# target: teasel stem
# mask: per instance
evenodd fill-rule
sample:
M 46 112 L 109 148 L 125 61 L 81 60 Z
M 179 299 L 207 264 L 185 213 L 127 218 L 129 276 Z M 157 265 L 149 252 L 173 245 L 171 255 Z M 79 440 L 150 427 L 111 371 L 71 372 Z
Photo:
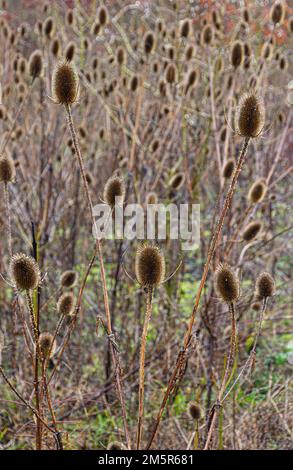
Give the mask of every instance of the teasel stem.
M 238 178 L 244 163 L 250 139 L 248 136 L 244 141 L 242 148 L 230 185 L 228 192 L 226 196 L 222 210 L 214 232 L 211 241 L 203 273 L 197 293 L 191 317 L 187 329 L 184 340 L 184 344 L 182 350 L 179 352 L 175 366 L 173 370 L 156 419 L 147 447 L 148 450 L 153 442 L 157 432 L 162 416 L 168 400 L 178 376 L 180 369 L 192 337 L 192 331 L 202 292 L 206 281 L 210 266 L 217 244 L 223 225 L 226 214 L 230 207 L 237 183 Z
M 12 244 L 11 225 L 11 219 L 10 208 L 9 195 L 8 184 L 6 181 L 4 184 L 4 191 L 5 205 L 7 221 L 7 228 L 8 248 L 9 256 L 11 259 L 12 255 Z
M 237 384 L 245 372 L 247 370 L 248 370 L 253 361 L 253 359 L 256 353 L 256 348 L 259 336 L 260 336 L 262 325 L 264 315 L 266 310 L 267 304 L 267 298 L 264 298 L 258 324 L 257 332 L 255 336 L 253 346 L 249 355 L 243 367 L 234 382 L 224 396 L 222 400 L 223 403 L 230 394 Z
M 209 65 L 209 69 L 210 91 L 211 110 L 212 116 L 212 126 L 215 140 L 216 152 L 218 166 L 220 185 L 221 188 L 223 184 L 222 171 L 222 165 L 220 147 L 219 143 L 217 127 L 216 120 L 216 115 L 214 97 L 214 89 L 213 70 L 210 57 L 210 54 L 208 55 L 209 59 L 208 61 Z
M 152 306 L 153 288 L 149 287 L 147 292 L 146 311 L 144 322 L 142 335 L 141 339 L 140 358 L 139 381 L 139 407 L 137 429 L 137 450 L 139 450 L 142 436 L 143 421 L 144 407 L 144 391 L 145 369 L 145 356 L 147 336 L 148 328 L 152 312 Z
M 231 326 L 230 347 L 229 352 L 221 385 L 218 393 L 217 400 L 216 404 L 212 407 L 211 415 L 209 420 L 208 431 L 206 441 L 203 450 L 207 450 L 209 445 L 216 422 L 217 417 L 220 410 L 222 406 L 222 397 L 226 387 L 229 376 L 230 367 L 234 357 L 236 348 L 236 327 L 235 306 L 233 301 L 229 305 L 229 309 L 231 317 Z
M 105 310 L 107 322 L 107 332 L 111 347 L 111 351 L 112 359 L 114 364 L 117 393 L 122 410 L 124 430 L 128 448 L 131 449 L 131 443 L 126 418 L 126 411 L 124 397 L 121 382 L 121 368 L 119 356 L 111 339 L 113 334 L 112 328 L 106 279 L 105 271 L 100 240 L 96 239 L 96 245 L 100 267 L 103 292 Z M 70 105 L 66 104 L 65 108 L 67 115 L 68 124 L 73 144 L 78 160 L 80 170 L 82 177 L 92 223 L 95 231 L 96 231 L 96 223 L 93 214 L 93 207 L 86 177 L 83 159 L 80 149 L 73 121 Z
M 34 313 L 31 291 L 27 291 L 26 294 L 27 300 L 30 316 L 33 335 L 35 341 L 34 372 L 34 386 L 35 394 L 36 408 L 38 415 L 41 415 L 39 393 L 39 388 L 38 369 L 39 363 L 38 358 L 41 357 L 39 348 L 38 339 L 38 331 Z M 41 451 L 42 445 L 42 427 L 40 419 L 37 417 L 36 442 L 36 449 Z

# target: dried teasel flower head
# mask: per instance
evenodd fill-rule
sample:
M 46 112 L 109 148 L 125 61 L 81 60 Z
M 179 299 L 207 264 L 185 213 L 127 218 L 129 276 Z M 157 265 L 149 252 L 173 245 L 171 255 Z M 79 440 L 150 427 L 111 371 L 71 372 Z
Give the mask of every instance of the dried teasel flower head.
M 241 66 L 243 62 L 244 58 L 244 49 L 243 44 L 241 41 L 237 40 L 232 44 L 231 55 L 231 63 L 234 69 L 235 69 Z
M 153 192 L 149 192 L 146 196 L 146 203 L 147 205 L 152 204 L 157 204 L 158 202 L 158 197 L 157 193 L 152 191 Z
M 202 420 L 203 413 L 201 407 L 197 403 L 193 402 L 191 402 L 188 407 L 188 412 L 192 420 L 199 421 L 201 418 Z
M 222 174 L 223 176 L 223 178 L 227 179 L 231 178 L 232 175 L 234 171 L 235 165 L 235 161 L 232 157 L 231 159 L 228 159 L 224 165 Z
M 157 286 L 163 282 L 165 274 L 165 260 L 163 254 L 158 246 L 152 245 L 146 243 L 140 245 L 137 250 L 136 254 L 135 263 L 135 269 L 136 277 L 138 282 L 142 287 L 151 288 Z
M 53 96 L 55 101 L 59 104 L 69 106 L 76 102 L 78 98 L 78 76 L 73 65 L 67 62 L 60 62 L 56 67 L 53 74 L 52 85 Z
M 125 185 L 123 180 L 120 176 L 114 175 L 109 178 L 105 184 L 103 197 L 105 202 L 112 208 L 116 205 L 114 204 L 122 205 L 124 201 L 125 195 Z
M 165 78 L 166 82 L 171 84 L 175 82 L 176 82 L 177 78 L 177 72 L 176 67 L 173 63 L 169 63 L 166 68 L 165 73 Z
M 188 19 L 184 19 L 186 20 L 183 20 L 180 26 L 180 36 L 183 37 L 187 38 L 189 36 L 191 29 L 191 21 Z
M 112 441 L 114 442 L 110 442 L 107 447 L 107 450 L 127 450 L 127 449 L 123 443 L 116 441 Z
M 108 22 L 109 20 L 109 16 L 107 8 L 103 5 L 98 9 L 97 15 L 99 23 L 101 26 L 105 26 Z
M 62 287 L 67 288 L 71 288 L 75 286 L 78 278 L 78 276 L 76 272 L 72 270 L 67 270 L 63 272 L 60 279 L 60 283 Z
M 273 278 L 269 273 L 265 272 L 264 272 L 259 275 L 259 276 L 256 281 L 255 291 L 255 295 L 260 299 L 265 299 L 274 295 L 275 293 L 275 282 Z
M 250 188 L 248 194 L 248 199 L 250 203 L 255 204 L 262 201 L 264 198 L 266 194 L 267 190 L 267 186 L 264 179 L 260 179 L 253 183 L 253 184 Z
M 155 36 L 153 32 L 151 31 L 147 31 L 143 39 L 143 45 L 144 53 L 147 55 L 151 54 L 155 46 Z
M 185 176 L 184 172 L 179 172 L 175 174 L 174 174 L 169 183 L 170 187 L 175 190 L 179 190 L 183 185 L 185 181 Z
M 47 332 L 44 332 L 40 334 L 38 342 L 39 342 L 39 346 L 43 359 L 50 359 L 55 354 L 56 350 L 56 341 L 51 333 Z
M 6 184 L 10 182 L 13 182 L 15 177 L 15 166 L 14 162 L 12 158 L 8 156 L 2 156 L 4 157 L 0 157 L 0 182 L 2 182 Z
M 238 133 L 242 136 L 248 138 L 254 138 L 260 135 L 263 129 L 264 125 L 265 115 L 265 111 L 264 107 L 263 100 L 253 92 L 251 92 L 243 95 L 240 99 L 236 114 L 236 128 Z
M 278 0 L 272 5 L 270 13 L 270 18 L 274 25 L 278 24 L 280 25 L 283 23 L 285 15 L 285 6 L 283 0 Z
M 43 24 L 43 35 L 49 39 L 54 35 L 55 25 L 54 21 L 52 17 L 47 17 Z
M 42 74 L 43 66 L 43 61 L 42 54 L 40 50 L 36 50 L 30 55 L 29 62 L 29 73 L 33 80 L 38 77 Z
M 12 256 L 10 266 L 11 276 L 17 288 L 17 289 L 29 291 L 35 289 L 39 285 L 40 281 L 40 273 L 39 268 L 36 262 L 32 257 L 22 253 L 19 253 Z
M 76 46 L 74 42 L 73 41 L 69 43 L 68 44 L 66 48 L 64 53 L 65 59 L 67 62 L 71 62 L 73 59 L 75 54 Z
M 214 35 L 212 26 L 210 24 L 206 24 L 203 29 L 201 33 L 201 45 L 204 46 L 209 46 L 212 44 Z
M 215 288 L 218 295 L 224 303 L 225 302 L 230 303 L 238 300 L 240 294 L 240 290 L 239 281 L 237 276 L 228 264 L 220 264 L 217 268 L 215 272 Z
M 263 224 L 259 221 L 252 221 L 245 227 L 242 233 L 242 239 L 247 242 L 249 242 L 256 238 L 258 236 L 262 229 Z
M 57 305 L 57 309 L 59 314 L 61 315 L 68 316 L 73 314 L 74 308 L 74 297 L 72 293 L 71 292 L 67 292 L 63 294 L 62 294 L 58 300 Z

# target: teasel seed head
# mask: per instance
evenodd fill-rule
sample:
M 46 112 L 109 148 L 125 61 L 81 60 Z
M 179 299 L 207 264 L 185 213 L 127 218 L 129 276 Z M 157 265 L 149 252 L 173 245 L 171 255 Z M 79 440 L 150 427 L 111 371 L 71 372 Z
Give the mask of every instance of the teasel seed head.
M 188 407 L 188 411 L 191 418 L 192 419 L 199 422 L 200 418 L 201 420 L 203 415 L 201 407 L 196 403 L 195 402 L 191 402 Z
M 2 156 L 4 157 L 0 157 L 0 182 L 2 182 L 6 184 L 10 182 L 13 182 L 15 177 L 15 166 L 14 162 L 12 158 L 8 156 Z
M 285 9 L 284 2 L 281 0 L 277 0 L 271 8 L 270 15 L 271 20 L 275 26 L 277 24 L 281 25 L 283 23 L 285 15 Z
M 43 32 L 44 36 L 45 36 L 49 39 L 53 36 L 55 27 L 53 18 L 52 17 L 48 17 L 43 24 Z
M 61 286 L 65 288 L 71 288 L 75 286 L 78 278 L 78 276 L 76 272 L 72 270 L 67 270 L 63 272 L 60 279 Z
M 258 301 L 254 301 L 251 306 L 251 308 L 255 311 L 259 311 L 261 308 L 261 303 Z
M 127 450 L 127 449 L 123 443 L 116 441 L 112 441 L 114 442 L 110 442 L 107 447 L 107 450 L 114 450 L 112 451 L 119 450 Z
M 244 52 L 243 43 L 240 41 L 236 41 L 232 44 L 231 55 L 231 63 L 234 68 L 235 69 L 241 66 L 243 62 L 244 56 Z
M 282 56 L 279 61 L 279 66 L 280 70 L 285 71 L 283 70 L 287 70 L 288 66 L 288 64 L 287 59 L 283 56 Z
M 152 31 L 148 31 L 145 35 L 143 41 L 143 45 L 144 53 L 147 55 L 151 54 L 155 46 L 155 37 L 153 32 Z
M 175 82 L 176 82 L 177 78 L 177 71 L 175 66 L 173 63 L 169 63 L 167 67 L 166 66 L 165 75 L 166 82 L 171 84 Z
M 265 114 L 264 105 L 262 99 L 252 92 L 253 93 L 247 93 L 242 96 L 239 102 L 238 108 L 236 114 L 236 127 L 240 135 L 247 138 L 254 138 L 260 135 L 263 129 L 264 125 Z
M 175 174 L 174 174 L 169 183 L 170 187 L 175 190 L 179 190 L 183 185 L 185 181 L 185 175 L 183 172 L 179 172 Z
M 242 14 L 243 20 L 247 23 L 249 23 L 249 13 L 247 8 L 244 8 Z
M 56 350 L 56 341 L 51 333 L 47 332 L 45 332 L 40 334 L 38 342 L 39 342 L 39 346 L 43 359 L 50 359 L 55 354 Z M 53 342 L 54 339 L 54 344 Z
M 74 23 L 74 14 L 73 10 L 68 10 L 67 14 L 66 15 L 66 21 L 69 26 L 72 26 Z
M 75 70 L 74 66 L 67 62 L 62 62 L 57 65 L 54 71 L 52 83 L 53 95 L 54 98 L 58 104 L 67 105 L 71 105 L 77 100 L 78 96 L 78 76 Z
M 51 52 L 54 57 L 58 57 L 60 50 L 60 42 L 58 38 L 56 38 L 52 41 L 51 48 Z
M 73 314 L 74 310 L 74 297 L 72 293 L 73 292 L 67 292 L 63 294 L 62 294 L 58 300 L 57 305 L 57 309 L 59 314 L 61 315 L 68 316 Z
M 272 47 L 273 46 L 269 43 L 264 43 L 261 52 L 261 57 L 265 60 L 269 61 L 271 59 L 273 50 Z
M 135 263 L 135 269 L 136 277 L 138 282 L 142 287 L 151 288 L 155 287 L 162 283 L 164 279 L 165 273 L 165 260 L 163 255 L 159 247 L 157 246 L 147 244 L 143 244 L 138 247 L 136 254 Z
M 108 11 L 106 7 L 105 6 L 101 6 L 98 10 L 97 16 L 98 18 L 98 20 L 101 26 L 105 26 L 108 23 L 109 19 Z
M 247 242 L 249 242 L 256 238 L 258 236 L 262 229 L 262 223 L 259 221 L 251 221 L 244 229 L 242 235 L 243 240 Z
M 146 196 L 146 203 L 147 205 L 152 204 L 157 204 L 158 202 L 158 196 L 156 192 L 149 192 Z
M 67 46 L 64 53 L 65 59 L 67 62 L 71 62 L 73 59 L 75 54 L 76 46 L 74 42 L 70 42 Z
M 182 21 L 180 29 L 180 36 L 186 38 L 188 37 L 191 29 L 191 24 L 189 19 L 186 19 Z
M 264 180 L 260 179 L 253 184 L 249 190 L 248 195 L 248 199 L 250 203 L 255 204 L 262 201 L 264 198 L 266 194 L 267 190 L 267 186 Z
M 265 272 L 264 272 L 259 275 L 259 276 L 256 281 L 255 294 L 258 298 L 263 299 L 265 299 L 274 295 L 275 293 L 275 283 L 273 278 L 269 273 Z
M 123 48 L 124 47 L 118 47 L 116 55 L 116 59 L 119 66 L 122 66 L 125 62 L 125 52 Z
M 137 75 L 133 75 L 130 82 L 130 89 L 133 93 L 134 92 L 137 90 L 138 86 L 138 79 Z
M 223 170 L 223 174 L 222 172 L 223 178 L 227 179 L 231 178 L 232 175 L 234 171 L 235 165 L 235 161 L 232 157 L 231 159 L 228 159 L 224 165 Z
M 42 54 L 40 50 L 36 50 L 30 55 L 29 62 L 29 73 L 33 80 L 41 75 L 43 70 L 43 61 Z
M 240 294 L 239 281 L 237 275 L 233 271 L 230 266 L 226 264 L 222 264 L 217 267 L 215 274 L 215 288 L 218 295 L 223 302 L 229 303 L 234 302 L 238 299 Z
M 188 61 L 192 59 L 194 57 L 195 53 L 195 47 L 192 45 L 187 45 L 185 49 L 185 54 L 184 52 L 185 58 L 185 60 Z
M 107 181 L 104 188 L 104 193 L 103 197 L 105 202 L 112 208 L 114 208 L 115 204 L 122 205 L 124 201 L 125 195 L 125 187 L 123 179 L 120 177 L 115 175 L 111 177 L 107 180 Z
M 27 291 L 35 289 L 39 285 L 40 281 L 40 275 L 39 268 L 34 258 L 23 253 L 19 253 L 12 256 L 10 265 L 11 275 L 14 282 L 18 290 L 25 290 Z
M 209 46 L 212 44 L 214 35 L 212 26 L 210 24 L 206 24 L 203 29 L 201 35 L 201 44 L 204 46 Z

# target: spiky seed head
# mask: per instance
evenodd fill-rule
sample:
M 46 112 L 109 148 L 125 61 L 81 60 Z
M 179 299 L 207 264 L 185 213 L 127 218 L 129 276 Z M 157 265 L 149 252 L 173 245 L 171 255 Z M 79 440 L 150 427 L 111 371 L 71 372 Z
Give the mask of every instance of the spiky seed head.
M 242 13 L 243 19 L 246 23 L 249 23 L 249 13 L 246 7 L 245 9 L 244 7 L 243 11 L 243 15 Z
M 76 46 L 74 42 L 72 40 L 67 46 L 64 53 L 65 59 L 67 62 L 71 62 L 73 59 L 75 54 Z
M 157 204 L 158 202 L 158 197 L 157 193 L 153 192 L 149 192 L 146 196 L 146 203 L 147 205 L 152 204 Z
M 199 421 L 202 417 L 203 414 L 202 411 L 201 407 L 196 403 L 195 402 L 191 402 L 188 407 L 188 411 L 191 418 L 192 419 L 196 421 Z
M 39 347 L 43 358 L 46 359 L 50 359 L 55 354 L 56 348 L 56 341 L 51 333 L 47 332 L 44 332 L 40 334 L 39 339 Z
M 151 31 L 147 31 L 144 37 L 143 43 L 144 53 L 147 55 L 151 54 L 155 46 L 155 37 L 153 32 Z
M 232 65 L 235 69 L 241 66 L 243 62 L 244 56 L 244 52 L 243 43 L 240 41 L 236 41 L 232 44 L 231 55 L 231 63 Z
M 201 35 L 201 44 L 207 46 L 211 45 L 213 40 L 213 29 L 211 25 L 210 24 L 206 24 L 203 29 Z
M 108 22 L 108 19 L 109 17 L 107 8 L 103 5 L 98 10 L 97 17 L 98 15 L 98 20 L 101 26 L 105 26 Z
M 174 175 L 173 176 L 170 181 L 170 186 L 172 189 L 179 190 L 183 185 L 185 181 L 185 175 L 183 172 L 179 172 Z
M 134 75 L 131 79 L 130 84 L 130 88 L 132 92 L 135 92 L 137 90 L 138 84 L 138 79 L 137 75 Z
M 254 301 L 251 306 L 251 308 L 255 311 L 259 311 L 261 308 L 261 303 L 258 301 Z
M 175 82 L 177 77 L 177 71 L 175 66 L 173 63 L 169 63 L 166 68 L 165 72 L 165 76 L 166 82 L 171 84 Z
M 60 49 L 60 42 L 58 38 L 55 38 L 52 43 L 51 46 L 51 52 L 53 56 L 57 57 L 59 53 Z
M 66 288 L 70 288 L 74 287 L 77 281 L 78 276 L 76 272 L 72 270 L 66 270 L 68 271 L 63 272 L 60 279 L 61 286 Z
M 143 287 L 151 288 L 157 286 L 163 282 L 165 274 L 165 260 L 163 255 L 159 247 L 157 246 L 147 244 L 143 244 L 138 247 L 136 254 L 135 263 L 135 271 L 137 280 L 139 284 Z
M 42 74 L 43 66 L 43 61 L 42 54 L 40 50 L 36 50 L 30 55 L 29 62 L 29 71 L 30 75 L 33 79 L 33 80 L 38 77 Z
M 118 47 L 116 54 L 116 59 L 119 66 L 122 66 L 125 62 L 125 53 L 123 47 Z
M 235 165 L 235 160 L 231 158 L 227 160 L 223 168 L 223 178 L 227 179 L 231 178 L 232 175 L 234 171 Z
M 57 309 L 59 314 L 67 316 L 72 314 L 74 310 L 74 297 L 72 293 L 73 292 L 69 292 L 61 295 L 57 303 Z
M 53 95 L 58 104 L 66 105 L 70 105 L 74 103 L 77 99 L 78 95 L 78 76 L 73 65 L 67 62 L 64 62 L 57 65 L 54 72 L 53 77 L 52 85 L 53 89 Z
M 273 296 L 275 293 L 275 283 L 273 278 L 269 273 L 265 272 L 264 272 L 259 275 L 259 276 L 256 281 L 255 292 L 256 296 L 261 299 L 267 298 Z
M 287 59 L 283 56 L 282 56 L 279 61 L 279 66 L 280 70 L 287 70 L 288 66 L 288 64 Z
M 183 37 L 187 38 L 189 35 L 191 28 L 190 20 L 188 19 L 186 19 L 182 21 L 180 29 L 180 36 Z
M 236 126 L 239 134 L 244 137 L 249 138 L 254 138 L 260 135 L 263 129 L 264 125 L 265 114 L 264 105 L 262 99 L 252 92 L 243 95 L 240 100 L 236 114 Z
M 55 26 L 54 25 L 54 21 L 52 17 L 48 17 L 43 24 L 43 29 L 44 37 L 45 35 L 48 39 L 51 38 L 54 33 Z
M 71 26 L 74 22 L 74 14 L 73 10 L 69 9 L 66 15 L 66 21 L 69 26 Z
M 117 204 L 122 205 L 124 200 L 125 194 L 125 187 L 124 182 L 120 176 L 114 175 L 114 176 L 110 177 L 107 181 L 104 188 L 104 201 L 112 208 Z
M 218 295 L 222 301 L 230 303 L 238 300 L 240 294 L 239 281 L 237 276 L 228 264 L 222 264 L 217 267 L 215 274 L 215 288 Z
M 0 158 L 0 182 L 4 182 L 6 184 L 10 182 L 14 181 L 15 175 L 15 166 L 14 162 L 12 158 L 8 156 L 5 156 Z
M 35 289 L 39 285 L 40 281 L 40 275 L 39 268 L 36 262 L 32 257 L 22 253 L 14 254 L 11 260 L 10 269 L 12 278 L 18 290 L 26 290 L 26 291 Z
M 284 2 L 280 0 L 277 0 L 271 8 L 270 14 L 271 20 L 274 24 L 282 24 L 284 19 L 285 13 L 285 9 Z
M 255 204 L 262 201 L 264 198 L 266 194 L 267 190 L 267 186 L 264 180 L 260 179 L 254 183 L 253 184 L 249 190 L 248 195 L 248 199 L 250 203 Z
M 262 230 L 262 223 L 259 221 L 251 221 L 244 229 L 242 235 L 243 240 L 247 242 L 249 242 L 256 238 Z

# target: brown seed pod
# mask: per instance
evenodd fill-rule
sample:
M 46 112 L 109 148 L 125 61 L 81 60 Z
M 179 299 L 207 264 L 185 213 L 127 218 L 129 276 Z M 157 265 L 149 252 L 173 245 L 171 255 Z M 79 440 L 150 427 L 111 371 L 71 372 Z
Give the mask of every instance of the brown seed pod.
M 273 50 L 272 45 L 269 43 L 264 43 L 262 47 L 261 53 L 261 57 L 265 60 L 268 61 L 272 58 L 272 54 Z
M 103 5 L 98 10 L 97 14 L 98 20 L 101 26 L 105 26 L 108 22 L 109 21 L 109 17 L 107 8 Z
M 282 56 L 279 61 L 279 66 L 280 70 L 285 71 L 283 70 L 287 70 L 288 66 L 288 64 L 287 59 L 283 56 Z
M 38 342 L 39 342 L 39 346 L 43 359 L 50 359 L 55 354 L 56 350 L 56 341 L 51 333 L 45 332 L 40 334 Z M 54 339 L 54 344 L 53 342 Z
M 260 179 L 253 184 L 249 190 L 248 195 L 248 199 L 250 203 L 255 204 L 262 201 L 264 198 L 266 194 L 267 190 L 267 186 L 264 180 Z
M 122 205 L 124 201 L 125 193 L 125 186 L 123 180 L 119 176 L 113 175 L 115 176 L 110 177 L 107 181 L 104 188 L 104 193 L 103 197 L 105 202 L 112 208 L 116 205 L 114 204 Z
M 281 25 L 283 23 L 285 15 L 285 7 L 283 1 L 279 0 L 277 0 L 271 8 L 270 15 L 271 20 L 275 26 L 277 24 Z
M 40 281 L 40 274 L 38 266 L 36 262 L 33 258 L 22 253 L 14 254 L 11 260 L 10 267 L 11 275 L 18 290 L 26 290 L 26 291 L 34 289 L 39 285 Z
M 184 56 L 185 54 L 185 60 L 188 61 L 192 59 L 194 57 L 195 53 L 195 47 L 192 45 L 187 45 L 185 51 Z
M 247 93 L 242 96 L 239 102 L 238 108 L 236 114 L 236 127 L 239 134 L 244 137 L 249 138 L 254 138 L 260 135 L 262 131 L 264 126 L 265 112 L 263 103 L 262 99 L 253 93 Z
M 159 247 L 147 244 L 143 244 L 138 247 L 136 254 L 135 263 L 135 269 L 136 277 L 138 282 L 142 287 L 151 288 L 157 286 L 163 282 L 165 274 L 165 260 L 163 255 Z
M 206 24 L 203 29 L 201 35 L 201 44 L 204 46 L 208 46 L 212 44 L 214 35 L 212 26 L 208 24 Z
M 70 26 L 72 26 L 74 23 L 74 14 L 73 10 L 68 10 L 66 16 L 66 23 Z
M 36 50 L 30 55 L 29 62 L 29 73 L 33 80 L 42 74 L 43 66 L 43 62 L 42 55 L 40 50 Z
M 148 31 L 145 35 L 143 41 L 143 45 L 144 53 L 147 55 L 151 54 L 155 46 L 155 37 L 152 31 Z
M 53 56 L 58 57 L 60 49 L 60 42 L 58 38 L 56 38 L 52 41 L 51 48 L 51 52 Z
M 247 23 L 249 23 L 250 18 L 249 17 L 249 13 L 247 9 L 248 8 L 244 8 L 242 14 L 243 20 Z
M 15 167 L 14 162 L 12 158 L 7 156 L 5 156 L 0 158 L 0 182 L 4 182 L 6 184 L 10 182 L 14 181 L 15 175 Z
M 125 63 L 125 53 L 123 47 L 118 47 L 116 54 L 116 58 L 117 62 L 118 65 L 121 66 Z
M 182 172 L 178 172 L 172 177 L 169 184 L 171 188 L 175 190 L 179 190 L 183 185 L 185 181 L 185 174 Z
M 243 43 L 240 41 L 236 41 L 232 44 L 231 55 L 231 63 L 234 68 L 235 69 L 241 66 L 243 62 L 244 56 L 244 50 Z
M 58 300 L 57 305 L 57 310 L 60 315 L 68 316 L 73 314 L 74 310 L 74 297 L 71 291 L 67 293 L 62 294 Z
M 43 32 L 44 36 L 45 36 L 49 39 L 53 36 L 55 27 L 54 21 L 52 17 L 48 17 L 43 24 Z
M 130 85 L 130 89 L 133 93 L 134 92 L 137 90 L 138 86 L 138 79 L 137 75 L 135 75 L 131 78 Z
M 255 311 L 259 311 L 261 308 L 261 303 L 257 301 L 254 301 L 251 306 L 251 308 Z
M 107 450 L 127 450 L 127 449 L 123 443 L 116 441 L 112 441 L 114 442 L 110 442 L 107 447 Z
M 223 168 L 223 173 L 222 171 L 223 178 L 227 179 L 231 178 L 232 175 L 234 171 L 235 165 L 235 160 L 232 158 L 227 160 Z
M 75 54 L 76 46 L 74 42 L 70 42 L 67 46 L 64 53 L 66 61 L 71 62 L 73 59 Z
M 252 221 L 245 227 L 242 234 L 242 238 L 244 241 L 249 242 L 256 238 L 262 230 L 262 223 L 259 221 Z
M 240 293 L 239 282 L 237 275 L 233 271 L 230 266 L 226 264 L 222 264 L 217 267 L 215 274 L 215 288 L 218 295 L 222 301 L 230 303 L 236 301 L 239 297 Z
M 256 281 L 255 291 L 255 295 L 259 298 L 261 299 L 270 297 L 274 295 L 275 293 L 275 283 L 273 278 L 269 273 L 265 272 L 264 272 L 259 275 L 259 276 Z
M 182 21 L 180 29 L 180 36 L 183 37 L 187 38 L 189 36 L 191 29 L 191 23 L 189 19 L 186 19 Z
M 176 82 L 177 78 L 177 71 L 175 66 L 173 63 L 169 63 L 167 67 L 166 66 L 165 75 L 166 82 L 171 84 L 175 82 Z
M 78 278 L 78 276 L 76 272 L 72 270 L 68 270 L 64 272 L 63 272 L 60 279 L 61 286 L 67 288 L 71 288 L 75 286 Z
M 77 100 L 78 96 L 78 76 L 75 70 L 74 66 L 67 62 L 63 62 L 58 64 L 55 69 L 53 74 L 52 85 L 53 96 L 55 100 L 58 104 L 69 105 L 73 104 Z
M 191 402 L 188 407 L 188 412 L 190 416 L 193 420 L 197 421 L 201 420 L 203 415 L 201 407 L 196 403 L 195 402 Z

